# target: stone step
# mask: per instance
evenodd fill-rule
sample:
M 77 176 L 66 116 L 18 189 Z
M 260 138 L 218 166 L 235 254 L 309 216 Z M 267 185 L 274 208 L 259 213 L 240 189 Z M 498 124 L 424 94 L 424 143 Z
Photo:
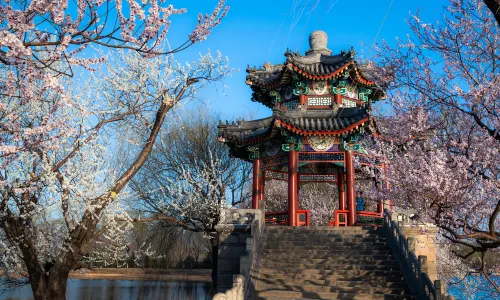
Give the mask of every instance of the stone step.
M 306 279 L 300 279 L 284 278 L 280 279 L 274 278 L 261 278 L 256 280 L 257 286 L 264 285 L 294 286 L 304 286 L 309 285 L 313 286 L 334 287 L 366 287 L 389 288 L 395 288 L 404 289 L 407 287 L 406 282 L 401 280 L 397 281 L 390 281 L 386 279 L 382 280 L 379 277 L 379 280 L 328 280 Z
M 384 259 L 393 259 L 394 257 L 389 250 L 375 251 L 377 252 L 371 251 L 371 253 L 367 251 L 359 252 L 349 252 L 337 250 L 337 251 L 322 250 L 316 251 L 313 250 L 311 251 L 296 253 L 299 251 L 279 251 L 280 249 L 268 249 L 264 253 L 264 257 L 291 258 L 320 258 L 359 259 L 367 258 Z
M 344 227 L 338 226 L 340 227 L 320 226 L 303 226 L 299 227 L 289 226 L 267 226 L 268 232 L 275 231 L 294 231 L 298 232 L 303 231 L 376 231 L 383 231 L 383 227 L 371 226 L 352 226 Z
M 323 256 L 337 256 L 335 257 L 344 256 L 357 256 L 388 255 L 392 255 L 392 251 L 388 248 L 383 250 L 360 250 L 346 251 L 345 249 L 337 250 L 328 250 L 330 249 L 322 250 L 300 249 L 295 249 L 291 252 L 289 249 L 281 248 L 276 248 L 272 249 L 266 248 L 264 251 L 264 255 L 274 255 L 278 256 L 280 255 L 288 257 L 291 256 L 300 256 L 304 257 Z
M 408 287 L 397 261 L 392 253 L 382 228 L 370 227 L 277 227 L 267 227 L 266 242 L 263 253 L 259 274 L 256 280 L 257 299 L 415 299 L 409 293 Z
M 364 270 L 368 271 L 373 270 L 383 270 L 387 271 L 394 270 L 399 270 L 399 266 L 397 263 L 391 264 L 380 265 L 372 264 L 341 264 L 337 263 L 317 264 L 311 264 L 287 263 L 267 263 L 263 262 L 260 268 L 273 268 L 294 270 L 295 269 L 308 269 L 331 270 Z
M 358 251 L 375 250 L 390 250 L 389 245 L 375 245 L 377 246 L 359 244 L 355 246 L 353 245 L 347 247 L 339 245 L 332 244 L 328 245 L 316 245 L 308 244 L 310 245 L 302 244 L 297 244 L 289 243 L 291 244 L 275 243 L 266 244 L 265 249 L 288 249 L 288 251 L 293 252 L 303 250 L 339 250 L 344 251 L 344 253 L 354 254 Z
M 329 275 L 335 275 L 358 276 L 364 276 L 368 275 L 379 276 L 389 276 L 393 275 L 402 276 L 402 273 L 400 269 L 369 269 L 356 267 L 352 267 L 347 269 L 334 269 L 324 268 L 320 269 L 310 268 L 284 268 L 278 269 L 261 266 L 260 271 L 261 274 L 283 274 L 287 275 L 298 274 L 306 274 Z
M 283 262 L 291 262 L 289 261 L 304 263 L 315 263 L 319 264 L 333 262 L 343 263 L 356 262 L 370 263 L 385 264 L 381 262 L 384 262 L 388 261 L 393 262 L 397 262 L 394 256 L 390 255 L 380 256 L 371 256 L 367 255 L 363 256 L 357 255 L 349 255 L 329 256 L 323 257 L 313 256 L 309 257 L 299 256 L 268 256 L 263 257 L 262 262 L 274 262 L 278 263 Z
M 331 239 L 318 237 L 316 238 L 289 239 L 272 238 L 274 239 L 266 239 L 266 245 L 270 245 L 274 243 L 285 244 L 305 244 L 313 242 L 317 242 L 322 244 L 326 244 L 339 245 L 346 247 L 352 246 L 360 244 L 365 245 L 377 246 L 378 245 L 387 245 L 387 240 L 383 239 L 376 240 L 364 239 Z M 315 246 L 313 245 L 309 244 L 311 246 Z
M 268 236 L 320 236 L 342 237 L 346 236 L 351 237 L 385 237 L 385 234 L 381 233 L 382 232 L 359 231 L 359 233 L 355 233 L 348 231 L 312 231 L 308 232 L 306 231 L 302 232 L 284 231 L 272 231 L 267 233 Z
M 309 232 L 300 232 L 274 231 L 268 233 L 268 236 L 284 236 L 288 237 L 299 236 L 317 236 L 340 237 L 386 237 L 386 235 L 381 233 L 375 232 L 342 232 L 338 231 L 332 232 L 317 232 L 313 231 Z
M 389 269 L 394 269 L 399 268 L 397 261 L 368 262 L 358 262 L 354 260 L 349 261 L 331 261 L 320 263 L 310 263 L 292 262 L 294 261 L 286 262 L 275 262 L 263 261 L 261 266 L 268 268 L 290 268 L 313 269 L 336 269 L 349 270 L 359 268 L 360 270 Z
M 301 247 L 308 246 L 303 250 L 311 249 L 312 251 L 316 247 L 328 247 L 343 248 L 346 250 L 356 250 L 358 246 L 363 248 L 382 247 L 387 247 L 390 245 L 386 242 L 361 242 L 363 241 L 357 242 L 332 242 L 319 240 L 303 241 L 274 241 L 272 240 L 265 243 L 265 248 L 272 246 L 281 246 L 279 245 L 288 246 Z
M 402 295 L 380 294 L 351 293 L 330 293 L 302 292 L 288 291 L 276 290 L 268 290 L 266 291 L 261 291 L 257 292 L 257 299 L 262 300 L 283 300 L 287 299 L 302 300 L 323 299 L 327 299 L 331 300 L 336 299 L 364 300 L 372 300 L 386 299 L 390 300 L 403 299 L 416 299 L 412 296 L 407 294 Z
M 391 273 L 388 272 L 375 274 L 368 273 L 364 275 L 356 274 L 349 275 L 348 273 L 342 275 L 334 272 L 332 275 L 328 275 L 316 273 L 288 273 L 284 274 L 276 273 L 260 273 L 258 279 L 266 279 L 285 280 L 289 279 L 294 280 L 315 280 L 319 281 L 323 280 L 336 281 L 334 280 L 357 281 L 374 281 L 397 282 L 404 282 L 404 277 L 402 273 L 393 272 Z
M 335 238 L 323 237 L 289 237 L 285 238 L 281 237 L 268 237 L 267 242 L 282 243 L 307 243 L 316 242 L 324 244 L 329 243 L 335 244 L 352 243 L 361 243 L 365 244 L 380 243 L 387 243 L 387 240 L 384 238 L 353 238 L 339 237 Z
M 286 284 L 282 285 L 264 284 L 260 283 L 256 285 L 256 291 L 277 290 L 281 290 L 303 292 L 315 292 L 338 293 L 353 293 L 376 294 L 407 294 L 410 292 L 405 288 L 379 287 L 367 286 L 361 285 L 353 287 L 347 286 L 330 286 L 308 285 L 292 285 Z
M 333 231 L 329 231 L 315 230 L 305 231 L 281 230 L 275 230 L 270 232 L 269 230 L 268 235 L 272 236 L 279 235 L 305 235 L 309 234 L 316 235 L 327 235 L 340 236 L 338 235 L 347 236 L 351 236 L 362 235 L 360 236 L 369 235 L 374 235 L 385 236 L 383 232 L 362 230 L 353 230 L 339 231 L 341 230 Z

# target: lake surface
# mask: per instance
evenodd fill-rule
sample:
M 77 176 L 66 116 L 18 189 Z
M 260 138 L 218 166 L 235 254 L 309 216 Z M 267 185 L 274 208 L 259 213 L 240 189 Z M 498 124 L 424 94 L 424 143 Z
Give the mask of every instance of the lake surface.
M 136 300 L 143 299 L 154 300 L 158 299 L 179 300 L 207 300 L 211 299 L 210 289 L 212 284 L 208 282 L 181 282 L 149 281 L 115 280 L 97 280 L 69 279 L 67 289 L 67 300 L 98 300 L 102 299 L 109 300 Z M 0 295 L 0 300 L 29 300 L 33 299 L 30 285 L 22 288 L 9 291 Z

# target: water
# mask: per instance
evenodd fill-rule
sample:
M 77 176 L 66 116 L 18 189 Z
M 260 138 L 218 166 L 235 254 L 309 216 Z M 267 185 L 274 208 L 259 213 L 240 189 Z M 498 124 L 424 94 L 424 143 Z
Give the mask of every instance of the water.
M 211 283 L 207 282 L 196 282 L 180 281 L 176 282 L 154 281 L 109 280 L 97 280 L 69 279 L 67 287 L 67 300 L 99 300 L 103 299 L 108 300 L 136 300 L 143 299 L 154 300 L 158 299 L 179 300 L 206 300 L 211 299 L 210 294 Z M 33 299 L 30 285 L 22 288 L 9 291 L 0 295 L 0 300 L 29 300 Z

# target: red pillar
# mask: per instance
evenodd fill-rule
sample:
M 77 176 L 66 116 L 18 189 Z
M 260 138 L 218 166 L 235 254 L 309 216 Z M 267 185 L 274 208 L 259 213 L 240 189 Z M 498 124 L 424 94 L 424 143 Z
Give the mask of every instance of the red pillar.
M 297 180 L 298 174 L 297 170 L 298 164 L 298 152 L 294 151 L 294 144 L 290 144 L 290 149 L 288 155 L 288 216 L 289 226 L 297 226 L 297 217 L 296 213 L 297 209 L 297 196 L 298 190 L 297 185 L 298 181 Z
M 348 219 L 348 226 L 353 226 L 356 221 L 356 213 L 355 190 L 354 186 L 355 182 L 355 172 L 354 167 L 353 156 L 351 152 L 347 151 L 345 153 L 345 157 L 347 173 L 347 201 Z
M 261 159 L 256 158 L 258 159 L 254 159 L 253 164 L 253 175 L 252 196 L 252 209 L 257 209 L 259 208 L 260 188 L 260 181 L 259 176 L 261 164 Z
M 339 210 L 346 210 L 346 201 L 345 182 L 345 175 L 343 171 L 339 171 L 337 180 L 338 184 L 339 198 Z
M 377 204 L 377 213 L 382 214 L 383 212 L 383 200 L 379 200 Z

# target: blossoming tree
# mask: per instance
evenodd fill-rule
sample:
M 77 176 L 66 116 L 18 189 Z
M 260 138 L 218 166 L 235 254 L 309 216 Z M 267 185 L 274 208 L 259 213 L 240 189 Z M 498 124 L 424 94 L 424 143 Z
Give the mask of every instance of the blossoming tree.
M 251 164 L 230 157 L 225 145 L 217 141 L 217 118 L 207 113 L 192 113 L 177 124 L 172 124 L 164 132 L 155 145 L 150 158 L 138 175 L 131 183 L 131 187 L 140 201 L 133 206 L 144 215 L 149 216 L 136 221 L 156 221 L 161 222 L 167 227 L 176 227 L 189 232 L 199 232 L 211 242 L 211 257 L 214 263 L 217 259 L 217 243 L 215 226 L 219 223 L 221 210 L 238 205 L 251 198 L 250 180 L 251 172 Z M 217 273 L 214 268 L 213 277 Z
M 499 270 L 499 265 L 485 263 L 485 253 L 498 254 L 500 247 L 500 119 L 500 24 L 481 0 L 451 0 L 441 21 L 435 24 L 427 24 L 416 15 L 408 21 L 412 32 L 405 40 L 399 40 L 394 48 L 384 43 L 379 50 L 380 80 L 392 81 L 390 101 L 394 112 L 391 116 L 379 119 L 377 129 L 380 134 L 371 153 L 388 165 L 388 172 L 383 174 L 389 185 L 382 196 L 394 200 L 397 205 L 418 209 L 420 219 L 432 222 L 440 228 L 442 236 L 451 243 L 459 244 L 468 251 L 455 254 L 466 260 L 479 253 L 479 263 L 473 265 L 472 272 L 479 273 L 490 281 L 490 275 Z M 492 279 L 491 285 L 500 292 Z
M 9 1 L 0 8 L 0 265 L 7 276 L 25 276 L 31 285 L 35 299 L 65 299 L 66 281 L 71 270 L 80 267 L 94 240 L 101 236 L 110 242 L 121 241 L 121 237 L 130 227 L 130 220 L 120 204 L 128 183 L 144 164 L 161 129 L 166 121 L 167 113 L 179 103 L 192 97 L 208 82 L 219 79 L 228 73 L 226 62 L 220 54 L 214 57 L 209 53 L 185 67 L 175 61 L 172 54 L 204 39 L 228 11 L 221 0 L 211 15 L 200 16 L 198 24 L 185 43 L 174 49 L 165 48 L 164 40 L 170 24 L 170 15 L 186 12 L 166 5 L 161 1 L 77 1 L 75 6 L 67 1 L 22 1 Z M 117 139 L 125 139 L 136 146 L 129 164 L 115 169 L 113 149 Z M 95 52 L 89 45 L 103 46 L 105 50 Z

